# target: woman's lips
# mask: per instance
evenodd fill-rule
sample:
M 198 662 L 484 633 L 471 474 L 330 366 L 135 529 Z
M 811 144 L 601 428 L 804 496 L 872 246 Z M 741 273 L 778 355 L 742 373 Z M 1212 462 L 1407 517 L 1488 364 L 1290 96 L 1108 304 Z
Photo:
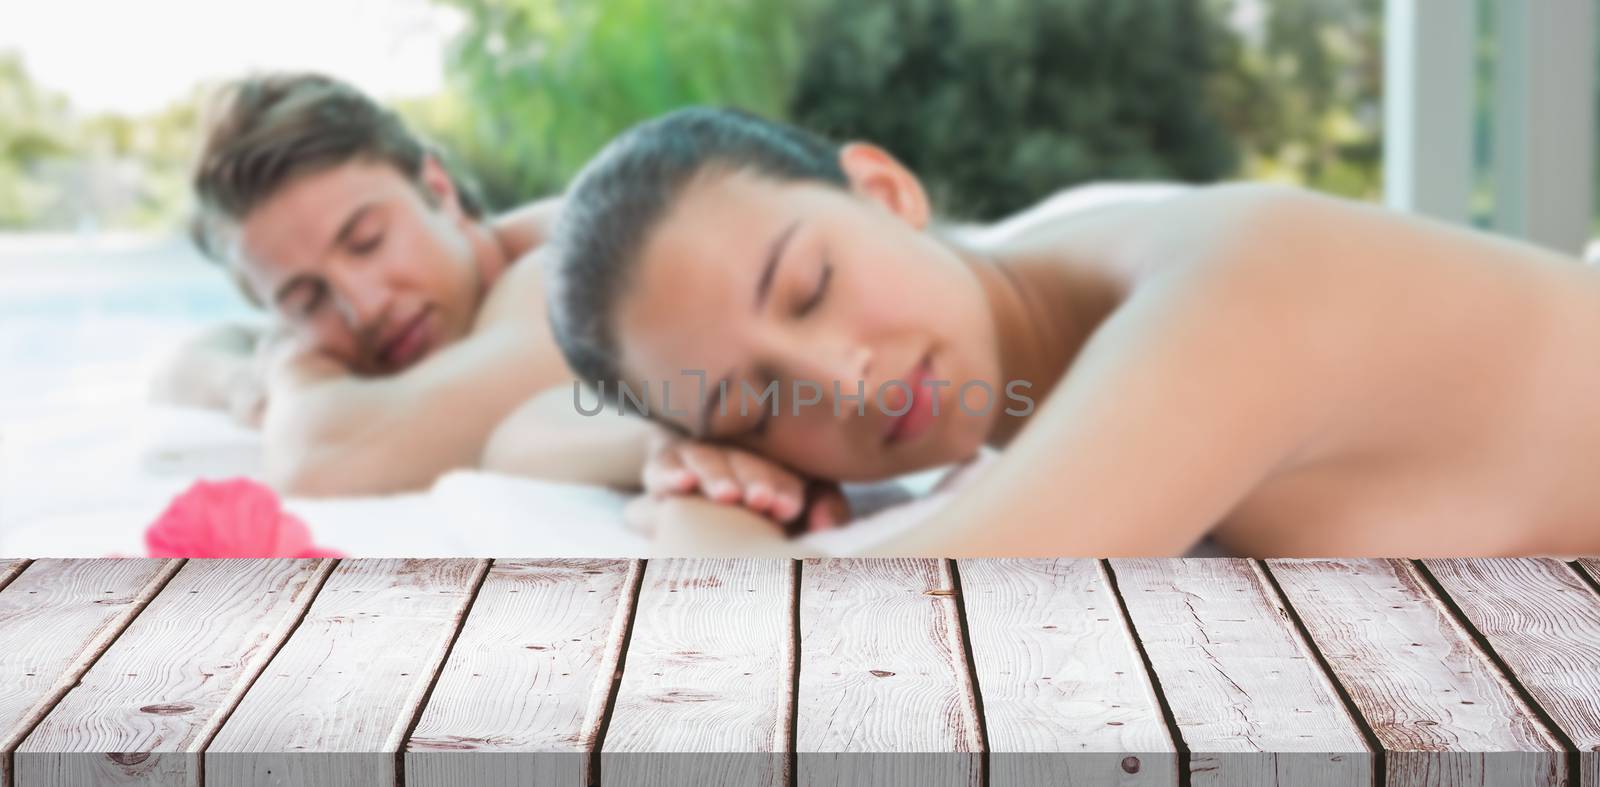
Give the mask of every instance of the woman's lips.
M 379 360 L 386 367 L 394 371 L 403 370 L 426 353 L 432 343 L 431 326 L 432 309 L 424 309 L 395 337 L 386 344 L 380 353 Z
M 885 403 L 886 416 L 892 411 L 907 408 L 898 416 L 891 415 L 884 441 L 890 444 L 912 441 L 928 431 L 935 419 L 933 411 L 937 390 L 924 385 L 931 375 L 931 356 L 925 356 L 920 363 L 899 381 L 910 387 L 910 402 L 899 401 L 896 406 Z M 905 392 L 904 386 L 896 385 L 890 389 Z

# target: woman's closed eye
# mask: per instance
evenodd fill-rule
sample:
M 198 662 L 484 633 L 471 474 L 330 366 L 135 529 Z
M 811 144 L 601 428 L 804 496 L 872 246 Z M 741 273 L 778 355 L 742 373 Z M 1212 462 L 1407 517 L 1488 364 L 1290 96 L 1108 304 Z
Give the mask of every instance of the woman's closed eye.
M 820 303 L 830 283 L 833 267 L 830 262 L 824 261 L 819 280 L 811 294 L 796 308 L 795 317 L 804 317 L 815 309 Z
M 734 445 L 749 444 L 764 438 L 773 414 L 771 408 L 766 406 L 756 406 L 753 411 L 760 414 L 756 421 L 748 427 L 734 431 L 730 430 L 725 437 L 711 439 L 716 442 L 722 442 Z
M 762 415 L 754 425 L 744 433 L 746 437 L 753 440 L 759 439 L 765 435 L 772 416 L 770 409 L 764 407 L 761 409 Z
M 352 238 L 348 245 L 350 252 L 357 256 L 365 256 L 375 251 L 381 246 L 384 239 L 384 233 L 380 231 L 358 239 Z

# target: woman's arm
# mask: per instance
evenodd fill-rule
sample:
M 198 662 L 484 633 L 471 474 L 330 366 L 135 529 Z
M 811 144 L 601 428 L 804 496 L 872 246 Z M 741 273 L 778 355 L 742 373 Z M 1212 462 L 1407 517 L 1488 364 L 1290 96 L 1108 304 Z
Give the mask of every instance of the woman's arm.
M 668 496 L 641 496 L 630 503 L 625 515 L 631 528 L 647 532 L 653 539 L 652 555 L 659 557 L 778 557 L 801 558 L 822 556 L 799 541 L 786 537 L 782 530 L 768 519 L 744 507 L 720 503 L 697 496 L 672 495 Z
M 1330 379 L 1331 359 L 1345 356 L 1324 292 L 1311 287 L 1299 260 L 1281 265 L 1247 243 L 1229 243 L 1207 260 L 1162 272 L 1140 286 L 1090 340 L 1059 387 L 1002 455 L 946 508 L 915 529 L 874 548 L 872 554 L 900 556 L 1155 556 L 1184 554 L 1266 477 L 1305 455 L 1338 393 Z
M 481 467 L 490 471 L 570 483 L 599 484 L 621 489 L 638 489 L 642 471 L 650 450 L 651 442 L 663 430 L 640 417 L 620 415 L 610 407 L 597 414 L 584 416 L 574 400 L 574 382 L 539 393 L 517 408 L 492 433 L 483 452 Z M 585 392 L 585 400 L 592 407 L 593 392 Z

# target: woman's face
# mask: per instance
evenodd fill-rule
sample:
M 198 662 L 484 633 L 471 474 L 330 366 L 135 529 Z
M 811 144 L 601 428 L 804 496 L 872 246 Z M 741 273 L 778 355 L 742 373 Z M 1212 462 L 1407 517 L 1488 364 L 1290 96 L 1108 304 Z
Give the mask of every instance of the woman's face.
M 648 239 L 615 317 L 624 374 L 635 391 L 645 391 L 653 414 L 699 437 L 747 448 L 813 476 L 843 480 L 877 479 L 966 458 L 981 446 L 1004 402 L 992 321 L 982 290 L 968 262 L 921 230 L 927 221 L 925 200 L 915 178 L 881 151 L 852 146 L 841 159 L 855 186 L 852 191 L 811 183 L 784 183 L 745 172 L 707 174 L 690 183 Z M 965 408 L 958 406 L 959 390 L 968 383 Z M 761 398 L 775 382 L 775 397 Z

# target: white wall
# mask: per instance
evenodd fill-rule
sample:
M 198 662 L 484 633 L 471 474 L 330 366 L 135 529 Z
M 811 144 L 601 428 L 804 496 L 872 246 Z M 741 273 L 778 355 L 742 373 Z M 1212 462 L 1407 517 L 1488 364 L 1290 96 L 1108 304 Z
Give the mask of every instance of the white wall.
M 1594 207 L 1594 174 L 1597 0 L 1492 0 L 1493 20 L 1478 19 L 1474 0 L 1386 0 L 1385 141 L 1384 165 L 1386 201 L 1395 208 L 1465 223 L 1472 178 L 1472 106 L 1474 83 L 1474 45 L 1479 24 L 1493 22 L 1497 52 L 1494 77 L 1493 169 L 1494 229 L 1569 253 L 1580 253 L 1589 237 Z

